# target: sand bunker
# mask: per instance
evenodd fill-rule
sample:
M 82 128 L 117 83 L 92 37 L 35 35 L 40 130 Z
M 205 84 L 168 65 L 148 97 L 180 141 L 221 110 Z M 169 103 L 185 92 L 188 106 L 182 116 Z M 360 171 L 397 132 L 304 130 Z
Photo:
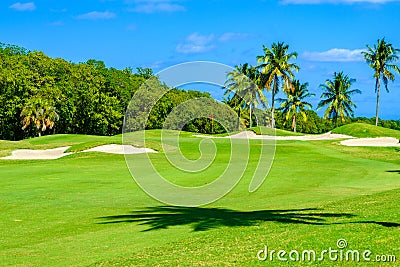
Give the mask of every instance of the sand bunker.
M 257 135 L 251 131 L 245 131 L 231 136 L 221 137 L 215 137 L 218 138 L 222 138 L 253 139 L 278 140 L 297 140 L 302 141 L 325 140 L 330 140 L 347 139 L 340 142 L 340 144 L 347 146 L 359 146 L 382 147 L 400 147 L 400 140 L 392 137 L 368 138 L 356 138 L 351 136 L 340 134 L 334 134 L 330 132 L 323 134 L 315 135 L 293 136 L 279 136 Z M 212 138 L 216 138 L 209 136 L 204 136 L 196 135 L 201 137 Z
M 399 140 L 395 138 L 389 137 L 381 137 L 379 138 L 360 138 L 348 140 L 341 141 L 341 144 L 347 146 L 361 146 L 380 147 L 395 147 L 400 146 Z
M 158 153 L 155 150 L 147 148 L 140 148 L 129 145 L 121 145 L 111 144 L 109 145 L 104 145 L 96 147 L 83 151 L 84 152 L 99 152 L 115 154 L 133 154 L 152 153 Z
M 72 154 L 73 153 L 63 153 L 70 147 L 68 146 L 66 147 L 61 147 L 52 149 L 42 150 L 31 150 L 25 149 L 17 150 L 13 151 L 11 156 L 4 157 L 1 159 L 18 160 L 27 160 L 36 159 L 40 160 L 53 159 L 57 159 L 67 155 Z
M 65 147 L 61 147 L 53 149 L 41 150 L 31 150 L 25 149 L 17 150 L 13 151 L 11 156 L 4 157 L 0 159 L 17 160 L 39 160 L 58 159 L 67 155 L 74 154 L 71 152 L 65 153 L 69 146 Z M 115 154 L 130 154 L 153 153 L 157 153 L 157 151 L 147 148 L 140 148 L 129 145 L 120 145 L 113 144 L 109 145 L 104 145 L 95 147 L 81 152 L 99 152 Z
M 326 140 L 347 139 L 354 138 L 354 137 L 346 135 L 338 134 L 333 134 L 329 132 L 324 134 L 315 135 L 293 136 L 278 136 L 262 135 L 258 135 L 256 134 L 252 131 L 245 131 L 234 135 L 223 137 L 216 137 L 208 136 L 196 135 L 194 136 L 209 138 L 224 138 L 245 139 L 255 139 L 276 140 L 297 140 L 301 141 L 322 140 Z
M 242 138 L 257 139 L 278 140 L 298 140 L 302 141 L 317 140 L 328 140 L 345 139 L 354 138 L 354 137 L 346 135 L 338 134 L 333 134 L 330 132 L 323 134 L 314 135 L 294 136 L 278 136 L 260 135 L 256 135 L 254 132 L 250 131 L 246 131 L 238 134 L 227 137 L 225 138 Z

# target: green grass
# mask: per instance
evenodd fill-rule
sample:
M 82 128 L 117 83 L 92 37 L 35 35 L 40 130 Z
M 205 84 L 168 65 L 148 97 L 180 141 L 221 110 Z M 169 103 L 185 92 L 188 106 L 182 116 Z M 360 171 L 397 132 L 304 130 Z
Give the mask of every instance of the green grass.
M 11 154 L 12 150 L 19 149 L 47 149 L 59 147 L 70 146 L 70 148 L 65 152 L 78 152 L 102 145 L 111 144 L 122 144 L 122 135 L 110 136 L 77 135 L 59 134 L 61 135 L 51 135 L 27 139 L 20 141 L 10 141 L 0 140 L 0 158 Z M 144 132 L 136 132 L 132 135 L 128 134 L 129 140 L 127 143 L 140 147 L 146 146 L 147 147 L 162 151 L 160 143 L 161 130 L 155 130 L 153 131 L 146 132 L 144 139 Z M 191 136 L 191 133 L 182 132 L 180 136 Z M 146 142 L 142 141 L 146 140 Z
M 263 126 L 259 126 L 257 127 L 253 127 L 248 129 L 254 132 L 258 135 L 267 135 L 284 136 L 303 136 L 306 134 L 300 133 L 296 133 L 289 131 L 279 129 L 275 129 Z
M 122 140 L 122 136 L 120 135 L 110 137 L 104 136 L 78 135 L 71 135 L 62 134 L 58 135 L 51 135 L 40 137 L 27 139 L 20 141 L 8 141 L 0 140 L 0 158 L 11 154 L 12 150 L 19 149 L 47 149 L 51 148 L 67 146 L 71 146 L 66 152 L 77 152 L 94 147 L 99 145 L 110 144 L 121 144 Z
M 261 140 L 251 140 L 251 155 L 248 168 L 242 180 L 227 196 L 212 204 L 198 208 L 169 207 L 150 198 L 139 188 L 130 175 L 123 156 L 98 153 L 78 153 L 55 160 L 43 161 L 0 161 L 0 261 L 2 266 L 189 266 L 287 266 L 288 263 L 258 261 L 255 254 L 266 245 L 271 249 L 299 250 L 312 249 L 318 251 L 336 247 L 336 241 L 340 238 L 346 238 L 350 249 L 370 250 L 375 254 L 394 254 L 400 260 L 400 217 L 400 153 L 394 148 L 356 148 L 340 146 L 336 141 L 278 141 L 274 163 L 269 176 L 258 191 L 250 194 L 247 189 L 257 161 L 256 155 L 261 147 Z M 162 174 L 177 184 L 193 186 L 211 182 L 214 175 L 220 173 L 230 154 L 228 139 L 213 139 L 219 152 L 211 168 L 199 174 L 191 174 L 174 169 L 166 160 L 163 153 L 151 154 L 152 158 Z M 67 144 L 79 149 L 101 142 L 117 142 L 121 137 L 106 137 L 62 135 L 38 138 L 16 142 L 0 142 L 0 153 L 22 147 L 49 148 Z M 180 133 L 180 149 L 188 158 L 195 159 L 201 154 L 196 147 L 202 139 L 191 137 L 191 133 Z M 160 131 L 146 131 L 146 144 L 160 148 Z M 353 263 L 324 261 L 319 266 L 362 266 L 367 263 Z M 136 155 L 132 157 L 139 166 L 147 159 L 144 155 Z M 133 134 L 132 142 L 141 143 L 143 132 Z M 176 136 L 177 132 L 167 132 L 166 139 Z M 299 262 L 291 265 L 302 266 L 311 263 Z M 177 151 L 172 145 L 166 149 L 173 152 Z M 395 266 L 394 262 L 385 266 Z
M 248 128 L 245 130 L 253 131 L 255 134 L 260 135 L 282 136 L 303 136 L 307 134 L 299 133 L 295 133 L 290 131 L 278 129 L 276 129 L 264 126 L 259 126 L 255 127 Z M 223 137 L 240 133 L 240 131 L 236 131 L 236 132 L 225 133 L 219 134 L 197 134 L 195 135 L 212 136 Z
M 400 138 L 400 131 L 395 130 L 363 123 L 354 123 L 346 125 L 337 128 L 332 131 L 333 133 L 350 135 L 351 136 L 361 138 L 385 137 L 389 137 Z

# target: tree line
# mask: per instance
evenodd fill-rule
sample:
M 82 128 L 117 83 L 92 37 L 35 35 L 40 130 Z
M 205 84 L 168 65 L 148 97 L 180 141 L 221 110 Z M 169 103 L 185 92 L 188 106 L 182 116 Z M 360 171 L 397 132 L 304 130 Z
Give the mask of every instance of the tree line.
M 151 77 L 157 87 L 165 87 L 149 68 L 126 68 L 122 70 L 106 67 L 104 62 L 92 59 L 81 63 L 74 63 L 58 58 L 50 58 L 42 52 L 30 51 L 17 46 L 0 43 L 0 130 L 0 139 L 14 140 L 55 133 L 107 135 L 114 135 L 122 132 L 124 114 L 131 99 L 140 86 Z M 308 84 L 295 79 L 295 74 L 300 68 L 293 62 L 297 57 L 297 53 L 289 51 L 289 46 L 284 43 L 274 43 L 270 48 L 263 46 L 264 54 L 257 57 L 258 65 L 254 67 L 247 63 L 236 66 L 234 70 L 228 74 L 224 89 L 226 92 L 224 101 L 237 113 L 239 120 L 236 124 L 251 127 L 255 125 L 265 125 L 309 133 L 319 133 L 328 131 L 338 125 L 355 121 L 374 123 L 370 118 L 353 118 L 355 105 L 351 100 L 351 96 L 360 90 L 350 88 L 355 81 L 342 72 L 335 73 L 333 77 L 320 86 L 323 92 L 317 109 L 326 108 L 324 119 L 318 116 L 307 99 L 314 95 L 308 92 Z M 378 121 L 379 100 L 382 83 L 387 91 L 389 81 L 394 81 L 394 73 L 400 71 L 396 64 L 398 50 L 382 39 L 373 47 L 368 46 L 363 55 L 371 67 L 376 81 L 377 102 L 375 124 L 395 129 L 400 129 L 400 121 Z M 161 129 L 168 114 L 178 105 L 191 99 L 204 98 L 210 99 L 210 105 L 218 111 L 219 107 L 209 94 L 191 90 L 168 89 L 168 93 L 161 98 L 152 109 L 145 125 L 146 129 Z M 183 126 L 183 130 L 205 133 L 223 133 L 225 129 L 210 116 L 191 120 Z M 273 92 L 270 107 L 264 94 L 265 90 Z M 275 99 L 276 94 L 282 89 L 286 94 L 286 98 Z M 139 123 L 142 118 L 138 117 L 132 125 Z M 221 109 L 216 113 L 223 114 L 227 111 Z
M 268 103 L 264 94 L 265 90 L 271 92 L 271 101 L 268 125 L 272 127 L 279 126 L 285 128 L 289 123 L 291 128 L 295 133 L 300 119 L 306 124 L 310 115 L 315 117 L 312 111 L 312 106 L 306 99 L 315 96 L 308 91 L 308 83 L 303 83 L 295 78 L 295 74 L 301 68 L 293 62 L 299 54 L 289 51 L 289 46 L 283 42 L 272 43 L 271 48 L 263 46 L 264 54 L 256 57 L 258 65 L 254 67 L 247 63 L 236 66 L 234 70 L 229 72 L 224 88 L 226 97 L 225 102 L 234 107 L 240 117 L 245 112 L 249 117 L 249 127 L 253 125 L 252 114 L 258 108 L 266 110 Z M 361 93 L 360 89 L 352 89 L 355 80 L 341 71 L 335 72 L 332 79 L 326 79 L 325 83 L 319 85 L 322 92 L 317 110 L 325 108 L 324 118 L 332 128 L 352 120 L 356 105 L 351 99 L 352 95 Z M 375 90 L 377 95 L 375 125 L 379 125 L 379 110 L 381 87 L 382 82 L 387 92 L 389 81 L 395 81 L 395 73 L 400 74 L 400 68 L 395 64 L 398 60 L 398 54 L 400 50 L 395 48 L 383 38 L 378 40 L 373 47 L 367 45 L 367 49 L 361 53 L 372 70 L 375 81 Z M 286 92 L 286 99 L 275 99 L 276 95 L 280 90 Z M 318 123 L 321 129 L 325 129 L 326 123 Z M 282 117 L 277 125 L 276 118 L 278 114 Z M 398 123 L 385 123 L 397 128 Z M 310 129 L 302 129 L 303 132 L 314 132 Z M 275 102 L 278 102 L 279 106 L 276 113 Z M 362 121 L 369 121 L 363 117 Z
M 137 68 L 135 73 L 131 68 L 120 70 L 113 68 L 107 68 L 103 61 L 91 60 L 81 63 L 72 63 L 60 58 L 53 59 L 41 52 L 27 50 L 17 46 L 0 43 L 0 117 L 0 139 L 14 140 L 54 133 L 106 135 L 113 135 L 122 133 L 123 119 L 127 107 L 131 99 L 140 86 L 151 77 L 155 78 L 157 86 L 165 86 L 154 75 L 152 70 L 148 68 Z M 146 128 L 151 129 L 161 128 L 164 120 L 173 108 L 189 99 L 203 97 L 212 99 L 209 94 L 191 90 L 186 91 L 177 89 L 172 89 L 156 104 L 150 114 Z M 200 118 L 188 123 L 184 129 L 202 132 L 211 132 L 212 126 L 214 132 L 220 132 L 224 130 L 213 124 L 208 120 Z

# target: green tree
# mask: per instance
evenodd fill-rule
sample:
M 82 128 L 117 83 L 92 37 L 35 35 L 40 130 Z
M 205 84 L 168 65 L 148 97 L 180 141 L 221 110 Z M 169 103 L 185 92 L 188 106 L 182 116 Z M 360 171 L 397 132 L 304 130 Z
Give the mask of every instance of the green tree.
M 51 129 L 55 126 L 55 121 L 58 121 L 59 117 L 54 107 L 50 105 L 45 101 L 39 98 L 33 98 L 27 102 L 22 111 L 20 115 L 22 118 L 22 125 L 23 123 L 22 129 L 24 130 L 32 124 L 36 127 L 39 138 L 42 134 L 42 132 L 46 131 L 47 128 Z
M 246 127 L 246 123 L 249 119 L 249 115 L 245 108 L 244 110 L 245 105 L 243 99 L 237 94 L 236 93 L 232 95 L 227 96 L 229 97 L 224 99 L 222 102 L 226 104 L 230 107 L 236 112 L 237 116 L 237 130 L 242 130 Z
M 7 46 L 0 47 L 0 102 L 2 105 L 0 109 L 0 139 L 19 140 L 23 138 L 25 134 L 21 129 L 20 118 L 19 116 L 26 100 L 36 89 L 34 85 L 34 71 L 30 69 L 27 63 L 27 53 L 24 49 L 14 46 L 5 45 Z
M 309 93 L 308 88 L 308 83 L 301 84 L 299 80 L 292 80 L 293 90 L 287 90 L 287 99 L 278 99 L 279 102 L 282 102 L 281 106 L 278 110 L 282 111 L 285 115 L 285 123 L 291 119 L 292 119 L 292 124 L 291 126 L 293 131 L 295 132 L 297 131 L 297 127 L 296 119 L 298 113 L 303 117 L 303 121 L 306 122 L 307 120 L 307 116 L 306 109 L 312 109 L 312 105 L 304 100 L 307 98 L 315 96 L 315 94 Z
M 330 118 L 334 119 L 334 124 L 336 128 L 338 124 L 338 119 L 340 116 L 342 123 L 345 122 L 345 116 L 349 117 L 353 117 L 354 113 L 353 108 L 356 108 L 356 106 L 351 100 L 351 95 L 362 92 L 358 89 L 350 90 L 350 88 L 356 80 L 350 78 L 342 72 L 338 73 L 335 72 L 333 80 L 327 79 L 325 83 L 320 85 L 320 88 L 324 91 L 321 96 L 322 99 L 319 103 L 317 108 L 318 110 L 323 107 L 328 106 L 324 114 L 324 119 Z
M 260 56 L 256 56 L 259 64 L 258 68 L 261 70 L 262 75 L 260 81 L 263 85 L 268 91 L 272 91 L 272 99 L 271 103 L 272 111 L 272 122 L 271 120 L 272 127 L 275 127 L 275 106 L 275 95 L 278 93 L 281 86 L 282 81 L 284 90 L 294 90 L 291 82 L 294 77 L 293 71 L 298 71 L 299 67 L 295 64 L 289 61 L 293 59 L 296 59 L 298 54 L 296 52 L 288 53 L 289 46 L 283 42 L 272 43 L 271 49 L 263 45 L 264 55 Z
M 375 91 L 377 95 L 376 106 L 376 112 L 375 125 L 378 126 L 379 114 L 380 94 L 381 80 L 384 85 L 387 92 L 389 92 L 388 85 L 388 80 L 395 81 L 395 75 L 392 71 L 396 72 L 400 74 L 400 70 L 398 66 L 394 64 L 392 64 L 398 60 L 397 54 L 400 50 L 393 48 L 392 44 L 387 43 L 384 38 L 382 40 L 378 39 L 377 44 L 375 44 L 373 48 L 367 45 L 367 51 L 362 52 L 366 61 L 369 65 L 374 71 L 375 85 Z
M 146 79 L 148 79 L 155 75 L 154 74 L 153 70 L 150 68 L 137 67 L 136 70 L 137 70 L 137 74 L 145 78 Z
M 242 65 L 236 66 L 234 70 L 228 73 L 224 88 L 226 89 L 225 96 L 233 93 L 240 97 L 242 100 L 237 102 L 239 109 L 238 114 L 240 114 L 240 109 L 244 107 L 248 108 L 250 116 L 250 127 L 252 127 L 252 113 L 259 105 L 266 106 L 267 100 L 263 93 L 263 89 L 258 86 L 260 75 L 256 68 L 253 67 L 247 63 Z

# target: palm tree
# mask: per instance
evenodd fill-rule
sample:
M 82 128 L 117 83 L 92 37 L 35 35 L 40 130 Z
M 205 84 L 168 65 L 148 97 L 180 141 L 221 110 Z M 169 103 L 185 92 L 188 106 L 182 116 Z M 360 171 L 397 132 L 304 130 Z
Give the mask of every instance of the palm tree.
M 285 120 L 287 121 L 292 117 L 292 128 L 295 133 L 297 124 L 296 121 L 296 116 L 299 112 L 303 119 L 306 123 L 307 119 L 306 109 L 312 109 L 312 105 L 304 100 L 306 98 L 315 96 L 315 94 L 310 94 L 307 88 L 308 87 L 308 83 L 301 84 L 299 80 L 294 80 L 292 83 L 293 87 L 293 91 L 287 90 L 287 99 L 278 99 L 279 102 L 282 102 L 280 109 L 285 115 L 286 113 Z
M 36 126 L 38 132 L 38 136 L 41 136 L 42 132 L 46 131 L 47 128 L 51 129 L 55 126 L 55 121 L 59 121 L 59 116 L 56 112 L 55 107 L 51 106 L 45 101 L 39 98 L 31 98 L 27 103 L 23 109 L 20 115 L 22 118 L 22 122 L 23 126 L 22 129 L 25 130 L 28 126 L 32 124 Z
M 294 77 L 293 71 L 298 71 L 299 67 L 293 63 L 288 63 L 292 59 L 296 59 L 298 54 L 296 52 L 290 53 L 288 52 L 289 46 L 283 42 L 272 43 L 271 49 L 263 45 L 264 55 L 260 56 L 257 56 L 258 63 L 260 64 L 258 67 L 264 77 L 262 79 L 264 84 L 263 85 L 268 91 L 272 90 L 272 99 L 271 103 L 272 107 L 272 122 L 271 120 L 272 127 L 275 127 L 274 107 L 275 101 L 275 96 L 279 91 L 280 85 L 283 80 L 284 90 L 289 90 L 293 91 L 293 86 L 291 85 L 291 81 Z
M 252 127 L 252 113 L 257 106 L 261 104 L 261 105 L 266 106 L 267 101 L 262 91 L 263 91 L 257 84 L 259 77 L 259 73 L 256 68 L 253 67 L 247 63 L 235 67 L 235 69 L 227 74 L 227 81 L 225 82 L 225 86 L 226 90 L 225 95 L 228 95 L 235 92 L 236 97 L 241 98 L 241 101 L 236 101 L 239 107 L 238 113 L 240 117 L 240 112 L 241 108 L 248 108 L 250 115 L 250 127 Z
M 392 63 L 397 62 L 398 58 L 397 54 L 400 50 L 393 48 L 392 44 L 386 43 L 385 38 L 377 41 L 377 43 L 373 48 L 367 45 L 367 51 L 362 53 L 366 61 L 369 65 L 374 71 L 374 78 L 376 79 L 375 86 L 375 92 L 377 93 L 376 110 L 376 126 L 378 125 L 379 115 L 380 90 L 381 80 L 382 80 L 385 86 L 387 92 L 389 92 L 388 87 L 388 80 L 394 81 L 395 79 L 394 73 L 390 71 L 392 70 L 400 74 L 400 70 L 398 66 Z
M 232 96 L 229 96 L 228 99 L 224 99 L 222 102 L 226 104 L 232 108 L 237 114 L 237 130 L 241 130 L 242 128 L 241 126 L 243 125 L 244 127 L 245 123 L 245 119 L 241 117 L 242 115 L 242 110 L 245 106 L 243 99 L 237 94 L 236 93 Z
M 356 80 L 350 78 L 342 72 L 338 73 L 334 72 L 334 80 L 327 79 L 325 83 L 320 85 L 320 88 L 324 91 L 321 96 L 322 99 L 319 103 L 317 108 L 318 110 L 325 106 L 328 106 L 324 114 L 324 118 L 333 118 L 336 128 L 338 121 L 339 116 L 342 122 L 346 121 L 345 120 L 345 116 L 352 117 L 354 116 L 353 108 L 356 108 L 356 106 L 351 100 L 351 95 L 362 92 L 358 89 L 350 90 L 350 88 Z

